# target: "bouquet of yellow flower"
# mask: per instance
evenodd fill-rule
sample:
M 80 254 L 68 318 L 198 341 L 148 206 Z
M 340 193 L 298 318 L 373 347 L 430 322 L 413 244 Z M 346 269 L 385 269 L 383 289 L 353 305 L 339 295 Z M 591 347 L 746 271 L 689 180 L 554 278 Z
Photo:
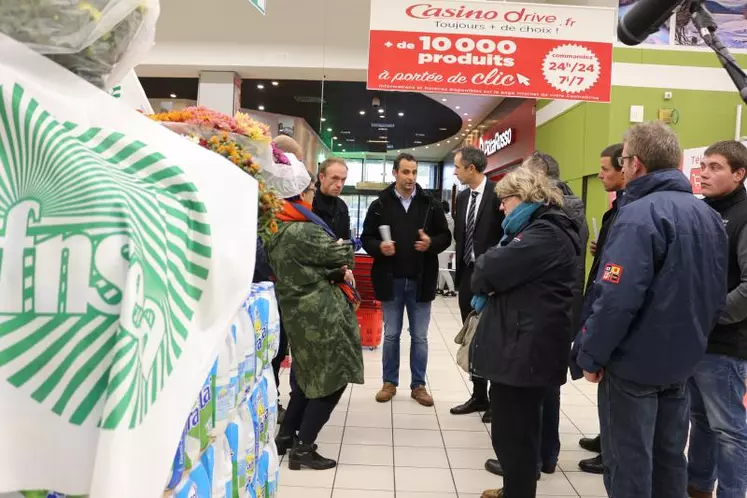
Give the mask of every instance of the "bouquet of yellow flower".
M 253 119 L 247 114 L 239 112 L 234 118 L 240 130 L 240 133 L 254 140 L 271 140 L 271 138 L 269 126 Z
M 224 157 L 255 178 L 258 182 L 259 192 L 258 236 L 264 240 L 277 231 L 276 216 L 282 208 L 282 200 L 273 187 L 267 184 L 262 173 L 268 167 L 272 172 L 274 165 L 269 132 L 269 128 L 253 120 L 249 116 L 240 114 L 233 118 L 202 107 L 192 107 L 181 110 L 151 115 L 150 118 L 160 122 L 173 131 Z
M 245 151 L 242 145 L 232 140 L 228 133 L 223 132 L 206 139 L 197 137 L 200 145 L 225 157 L 257 180 L 259 193 L 258 235 L 264 242 L 278 230 L 276 216 L 282 209 L 282 201 L 276 193 L 266 185 L 257 163 L 253 162 L 251 154 Z

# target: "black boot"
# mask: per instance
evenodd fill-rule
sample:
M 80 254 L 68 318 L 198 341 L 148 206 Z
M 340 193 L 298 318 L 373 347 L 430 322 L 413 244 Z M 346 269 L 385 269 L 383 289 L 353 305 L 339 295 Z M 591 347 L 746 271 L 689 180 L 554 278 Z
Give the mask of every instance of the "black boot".
M 450 413 L 454 415 L 462 415 L 469 414 L 481 411 L 489 410 L 489 403 L 487 399 L 486 399 L 473 396 L 463 404 L 450 409 Z
M 597 453 L 601 453 L 601 443 L 600 436 L 593 438 L 582 438 L 579 442 L 579 446 L 585 450 Z
M 300 470 L 303 466 L 313 470 L 325 470 L 334 468 L 338 463 L 334 460 L 325 458 L 318 454 L 314 445 L 307 445 L 298 440 L 289 454 L 289 470 Z
M 486 424 L 488 424 L 492 423 L 492 412 L 490 408 L 488 408 L 484 413 L 482 416 L 482 422 Z
M 275 440 L 276 448 L 277 446 L 278 455 L 286 455 L 287 451 L 292 449 L 296 440 L 296 436 L 292 434 L 284 434 L 282 430 L 281 430 L 276 437 Z
M 504 472 L 500 463 L 497 459 L 488 459 L 485 464 L 485 469 L 492 474 L 500 476 L 504 476 Z M 537 480 L 540 480 L 541 474 L 538 469 L 537 474 Z
M 578 465 L 582 472 L 593 474 L 604 474 L 604 467 L 602 457 L 603 456 L 599 455 L 593 458 L 580 461 Z

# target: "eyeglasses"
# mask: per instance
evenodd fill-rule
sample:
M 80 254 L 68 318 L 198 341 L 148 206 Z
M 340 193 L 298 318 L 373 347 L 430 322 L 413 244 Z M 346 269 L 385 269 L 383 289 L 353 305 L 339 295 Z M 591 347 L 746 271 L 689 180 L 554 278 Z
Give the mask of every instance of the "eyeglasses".
M 519 197 L 517 194 L 513 194 L 511 195 L 507 195 L 499 198 L 500 204 L 502 204 L 508 199 L 512 198 Z
M 633 158 L 637 156 L 633 155 L 629 155 L 631 156 L 622 156 L 618 158 L 618 164 L 620 167 L 624 167 L 625 163 L 625 161 Z

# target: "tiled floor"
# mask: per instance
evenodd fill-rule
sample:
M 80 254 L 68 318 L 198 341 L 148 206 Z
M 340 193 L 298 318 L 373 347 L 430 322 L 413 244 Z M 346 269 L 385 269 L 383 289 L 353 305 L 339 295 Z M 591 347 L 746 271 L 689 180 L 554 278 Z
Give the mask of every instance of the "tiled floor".
M 338 460 L 338 468 L 327 471 L 289 471 L 285 461 L 280 475 L 279 498 L 478 498 L 484 489 L 501 487 L 501 479 L 485 471 L 483 467 L 486 459 L 494 457 L 488 430 L 477 415 L 454 416 L 449 413 L 450 407 L 465 401 L 470 394 L 468 376 L 454 362 L 457 346 L 452 342 L 461 324 L 456 298 L 438 299 L 434 304 L 430 330 L 428 384 L 435 401 L 435 408 L 422 407 L 409 397 L 409 335 L 403 331 L 402 348 L 401 382 L 404 387 L 390 404 L 378 404 L 373 397 L 381 384 L 381 349 L 373 351 L 364 350 L 365 385 L 349 388 L 318 440 L 320 454 Z M 595 436 L 599 430 L 595 404 L 596 387 L 583 381 L 563 386 L 561 422 L 560 427 L 562 448 L 558 473 L 543 476 L 538 485 L 538 496 L 606 497 L 601 477 L 578 472 L 577 461 L 594 455 L 580 449 L 577 443 L 580 436 Z M 287 374 L 281 383 L 282 401 L 286 405 L 288 391 Z

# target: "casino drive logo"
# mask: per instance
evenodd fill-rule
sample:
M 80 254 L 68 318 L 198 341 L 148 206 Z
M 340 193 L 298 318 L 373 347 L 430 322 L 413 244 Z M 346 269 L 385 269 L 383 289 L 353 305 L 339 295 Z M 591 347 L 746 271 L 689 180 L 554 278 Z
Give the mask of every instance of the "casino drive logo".
M 70 122 L 59 122 L 19 85 L 0 87 L 0 382 L 8 382 L 57 415 L 76 425 L 94 424 L 104 428 L 137 427 L 155 403 L 185 346 L 193 313 L 202 296 L 211 259 L 210 231 L 205 206 L 197 200 L 197 188 L 185 178 L 184 172 L 146 144 L 99 128 L 84 128 Z

